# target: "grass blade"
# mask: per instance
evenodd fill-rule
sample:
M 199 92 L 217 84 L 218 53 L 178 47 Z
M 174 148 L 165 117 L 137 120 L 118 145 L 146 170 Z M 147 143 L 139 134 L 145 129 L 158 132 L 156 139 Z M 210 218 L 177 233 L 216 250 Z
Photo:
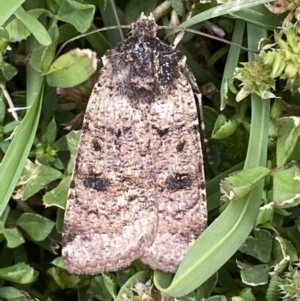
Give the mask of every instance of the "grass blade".
M 4 0 L 0 0 L 1 13 L 0 16 L 0 26 L 4 26 L 3 25 L 11 16 L 25 1 L 26 0 L 9 0 L 11 1 Z
M 40 92 L 35 99 L 32 104 L 17 130 L 16 134 L 7 151 L 1 163 L 0 170 L 0 181 L 1 185 L 0 196 L 0 215 L 2 215 L 6 207 L 21 174 L 33 142 L 38 124 L 40 114 L 42 99 L 42 86 Z

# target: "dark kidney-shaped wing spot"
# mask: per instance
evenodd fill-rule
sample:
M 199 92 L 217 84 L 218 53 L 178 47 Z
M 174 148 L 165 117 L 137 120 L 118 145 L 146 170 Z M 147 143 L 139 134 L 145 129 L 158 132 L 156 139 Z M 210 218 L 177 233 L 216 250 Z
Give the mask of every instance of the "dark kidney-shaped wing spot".
M 86 188 L 90 188 L 94 189 L 98 191 L 105 191 L 108 189 L 109 185 L 109 180 L 106 178 L 105 178 L 88 177 L 83 180 L 83 184 Z
M 98 140 L 97 139 L 93 139 L 93 141 L 92 142 L 94 151 L 101 151 L 101 146 Z
M 186 142 L 184 141 L 179 142 L 176 146 L 176 150 L 179 152 L 183 151 L 184 147 Z
M 190 175 L 186 174 L 181 175 L 179 174 L 178 174 L 174 176 L 169 175 L 166 180 L 166 184 L 167 190 L 172 191 L 174 191 L 188 188 L 192 186 L 193 182 L 193 180 Z

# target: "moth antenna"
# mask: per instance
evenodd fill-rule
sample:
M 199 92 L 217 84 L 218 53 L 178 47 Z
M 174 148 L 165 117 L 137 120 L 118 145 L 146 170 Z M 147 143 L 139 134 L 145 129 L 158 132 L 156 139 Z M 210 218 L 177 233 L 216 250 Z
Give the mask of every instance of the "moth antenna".
M 59 49 L 55 57 L 56 58 L 57 58 L 65 46 L 72 42 L 81 38 L 89 35 L 92 34 L 103 31 L 117 29 L 122 28 L 126 29 L 130 29 L 131 27 L 131 25 L 114 25 L 116 26 L 111 26 L 105 27 L 98 29 L 93 30 L 76 36 L 63 43 Z
M 235 46 L 243 50 L 255 53 L 259 53 L 259 51 L 250 49 L 248 48 L 233 42 L 227 40 L 219 37 L 196 30 L 188 28 L 184 28 L 179 26 L 178 27 L 160 26 L 157 28 L 162 29 L 181 30 L 192 33 L 202 36 L 210 38 L 224 43 L 227 44 Z M 173 32 L 169 34 L 174 34 L 177 32 Z
M 184 28 L 179 26 L 157 26 L 157 29 L 165 29 L 183 31 L 193 33 L 202 36 L 210 38 L 224 43 L 227 44 L 235 46 L 243 50 L 255 53 L 259 53 L 259 51 L 253 50 L 238 44 L 219 37 L 214 36 L 203 32 L 188 28 Z M 114 26 L 110 26 L 97 29 L 78 35 L 63 43 L 59 49 L 55 57 L 56 58 L 59 56 L 65 46 L 69 44 L 71 42 L 79 39 L 88 35 L 103 31 L 117 29 L 121 28 L 126 29 L 132 29 L 132 25 L 118 25 Z M 174 47 L 175 45 L 175 48 L 180 41 L 181 39 L 177 42 L 175 38 Z M 170 34 L 174 34 L 177 32 L 174 32 Z

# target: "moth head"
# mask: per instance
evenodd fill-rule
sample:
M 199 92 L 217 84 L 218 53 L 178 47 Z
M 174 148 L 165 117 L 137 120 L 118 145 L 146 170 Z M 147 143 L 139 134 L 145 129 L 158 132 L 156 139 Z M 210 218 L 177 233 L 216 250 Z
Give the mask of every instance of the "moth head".
M 132 37 L 136 36 L 140 36 L 144 35 L 145 36 L 156 37 L 157 30 L 158 26 L 155 21 L 155 19 L 151 13 L 150 16 L 145 16 L 143 12 L 140 17 L 137 21 L 138 22 L 133 23 L 131 27 L 131 32 L 130 32 Z

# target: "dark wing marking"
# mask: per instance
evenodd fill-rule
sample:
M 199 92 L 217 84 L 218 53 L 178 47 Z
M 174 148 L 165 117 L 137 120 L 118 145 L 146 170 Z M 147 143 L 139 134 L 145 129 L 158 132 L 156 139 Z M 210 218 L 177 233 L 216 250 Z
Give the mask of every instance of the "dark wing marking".
M 129 264 L 143 254 L 144 248 L 151 245 L 155 237 L 157 221 L 157 215 L 154 183 L 147 168 L 153 166 L 147 153 L 148 143 L 137 139 L 137 132 L 147 131 L 147 124 L 141 123 L 141 111 L 132 107 L 127 97 L 109 88 L 113 80 L 107 76 L 110 66 L 108 61 L 105 69 L 100 78 L 99 83 L 94 89 L 87 108 L 71 186 L 65 216 L 63 243 L 64 247 L 62 252 L 70 272 L 89 274 L 95 274 L 107 271 L 114 271 Z

